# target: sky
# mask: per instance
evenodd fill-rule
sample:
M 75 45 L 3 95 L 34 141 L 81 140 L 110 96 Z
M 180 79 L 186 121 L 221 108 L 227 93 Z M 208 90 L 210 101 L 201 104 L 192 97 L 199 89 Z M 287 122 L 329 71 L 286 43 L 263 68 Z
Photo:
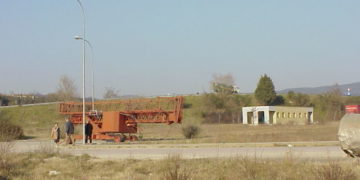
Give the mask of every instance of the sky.
M 159 95 L 171 93 L 184 94 L 210 91 L 210 82 L 214 74 L 232 74 L 241 93 L 253 92 L 261 75 L 266 74 L 271 77 L 277 90 L 289 88 L 308 87 L 359 82 L 360 62 L 360 0 L 300 0 L 296 1 L 282 0 L 269 1 L 265 0 L 147 0 L 81 0 L 85 10 L 86 28 L 86 39 L 92 44 L 93 52 L 86 46 L 86 94 L 90 97 L 91 87 L 91 61 L 94 59 L 95 95 L 101 98 L 106 88 L 116 89 L 122 95 Z M 63 75 L 73 78 L 80 94 L 82 78 L 82 42 L 73 38 L 77 35 L 82 36 L 82 20 L 81 10 L 76 0 L 1 0 L 0 8 L 0 93 L 28 93 L 37 92 L 46 94 L 57 91 L 59 78 Z

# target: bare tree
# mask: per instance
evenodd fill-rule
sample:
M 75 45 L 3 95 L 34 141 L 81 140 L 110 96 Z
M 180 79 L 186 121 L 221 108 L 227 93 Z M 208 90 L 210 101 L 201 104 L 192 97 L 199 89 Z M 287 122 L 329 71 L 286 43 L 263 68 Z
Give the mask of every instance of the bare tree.
M 108 87 L 108 89 L 107 87 L 103 96 L 104 99 L 111 99 L 118 98 L 120 97 L 119 92 L 120 91 L 113 89 L 115 88 Z
M 64 76 L 61 76 L 56 94 L 59 100 L 67 101 L 72 100 L 78 96 L 77 91 L 77 89 L 73 80 L 67 76 L 66 75 L 62 75 Z
M 233 86 L 234 84 L 234 79 L 232 75 L 233 74 L 227 73 L 229 74 L 213 74 L 213 79 L 212 84 L 222 84 L 228 86 Z
M 342 97 L 342 93 L 338 85 L 336 84 L 332 89 L 325 93 L 317 96 L 317 97 L 314 102 L 315 106 L 315 111 L 318 118 L 316 118 L 324 121 L 329 120 L 338 120 L 343 116 L 344 112 L 344 102 Z
M 234 77 L 230 74 L 214 74 L 211 82 L 211 86 L 214 92 L 214 93 L 205 94 L 204 99 L 204 108 L 206 112 L 208 112 L 209 117 L 210 117 L 216 114 L 218 123 L 227 121 L 228 117 L 230 116 L 232 122 L 235 123 L 235 119 L 240 114 L 241 108 L 241 99 L 238 95 L 234 88 Z
M 215 74 L 213 75 L 213 79 L 211 82 L 211 87 L 214 92 L 218 94 L 227 95 L 231 94 L 238 93 L 238 90 L 234 84 L 234 80 L 233 76 L 229 73 L 230 74 Z

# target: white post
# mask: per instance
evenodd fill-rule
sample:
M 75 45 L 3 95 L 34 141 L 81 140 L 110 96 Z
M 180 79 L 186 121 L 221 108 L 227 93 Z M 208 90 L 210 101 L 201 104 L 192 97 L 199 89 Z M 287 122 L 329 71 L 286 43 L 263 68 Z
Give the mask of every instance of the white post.
M 86 40 L 85 33 L 85 14 L 84 9 L 80 0 L 77 0 L 77 1 L 80 6 L 82 11 L 83 21 L 83 50 L 82 67 L 82 86 L 82 106 L 83 106 L 82 110 L 83 128 L 83 144 L 85 144 L 85 110 L 85 38 Z
M 92 61 L 92 110 L 96 109 L 94 107 L 94 88 L 95 90 L 94 85 L 94 52 L 92 44 L 87 40 L 85 38 L 85 42 L 89 45 L 91 52 L 92 56 L 91 60 L 92 59 L 91 63 Z M 83 38 L 79 36 L 78 36 L 73 37 L 77 40 L 84 40 Z
M 243 108 L 242 109 L 242 114 L 243 120 L 243 124 L 248 124 L 248 120 L 247 113 L 248 113 L 247 109 Z
M 253 113 L 253 125 L 258 125 L 258 112 L 256 108 L 254 108 Z

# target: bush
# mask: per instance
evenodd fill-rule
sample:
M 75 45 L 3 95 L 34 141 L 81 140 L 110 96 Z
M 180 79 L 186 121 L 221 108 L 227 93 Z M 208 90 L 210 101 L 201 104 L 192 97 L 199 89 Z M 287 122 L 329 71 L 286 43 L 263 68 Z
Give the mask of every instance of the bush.
M 197 126 L 193 125 L 189 125 L 184 127 L 183 126 L 182 131 L 183 135 L 188 139 L 191 139 L 197 136 L 200 132 L 200 128 Z
M 22 128 L 20 126 L 14 125 L 7 121 L 4 120 L 0 121 L 0 141 L 8 141 L 16 139 L 19 139 L 23 137 L 24 136 Z

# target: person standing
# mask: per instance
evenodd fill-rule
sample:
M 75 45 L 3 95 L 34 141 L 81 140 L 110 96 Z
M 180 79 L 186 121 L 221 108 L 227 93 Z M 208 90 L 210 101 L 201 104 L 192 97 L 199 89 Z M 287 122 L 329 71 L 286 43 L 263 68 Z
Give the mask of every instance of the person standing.
M 55 123 L 53 128 L 52 129 L 51 133 L 51 137 L 54 141 L 57 145 L 60 141 L 60 128 L 58 127 L 58 123 Z
M 65 127 L 65 132 L 66 136 L 65 143 L 68 144 L 73 144 L 73 145 L 75 144 L 73 136 L 74 132 L 74 127 L 72 122 L 67 118 L 64 120 L 66 120 Z
M 85 143 L 87 143 L 89 138 L 89 143 L 91 144 L 92 142 L 92 133 L 93 127 L 91 123 L 89 122 L 91 121 L 87 121 L 87 124 L 85 126 Z

